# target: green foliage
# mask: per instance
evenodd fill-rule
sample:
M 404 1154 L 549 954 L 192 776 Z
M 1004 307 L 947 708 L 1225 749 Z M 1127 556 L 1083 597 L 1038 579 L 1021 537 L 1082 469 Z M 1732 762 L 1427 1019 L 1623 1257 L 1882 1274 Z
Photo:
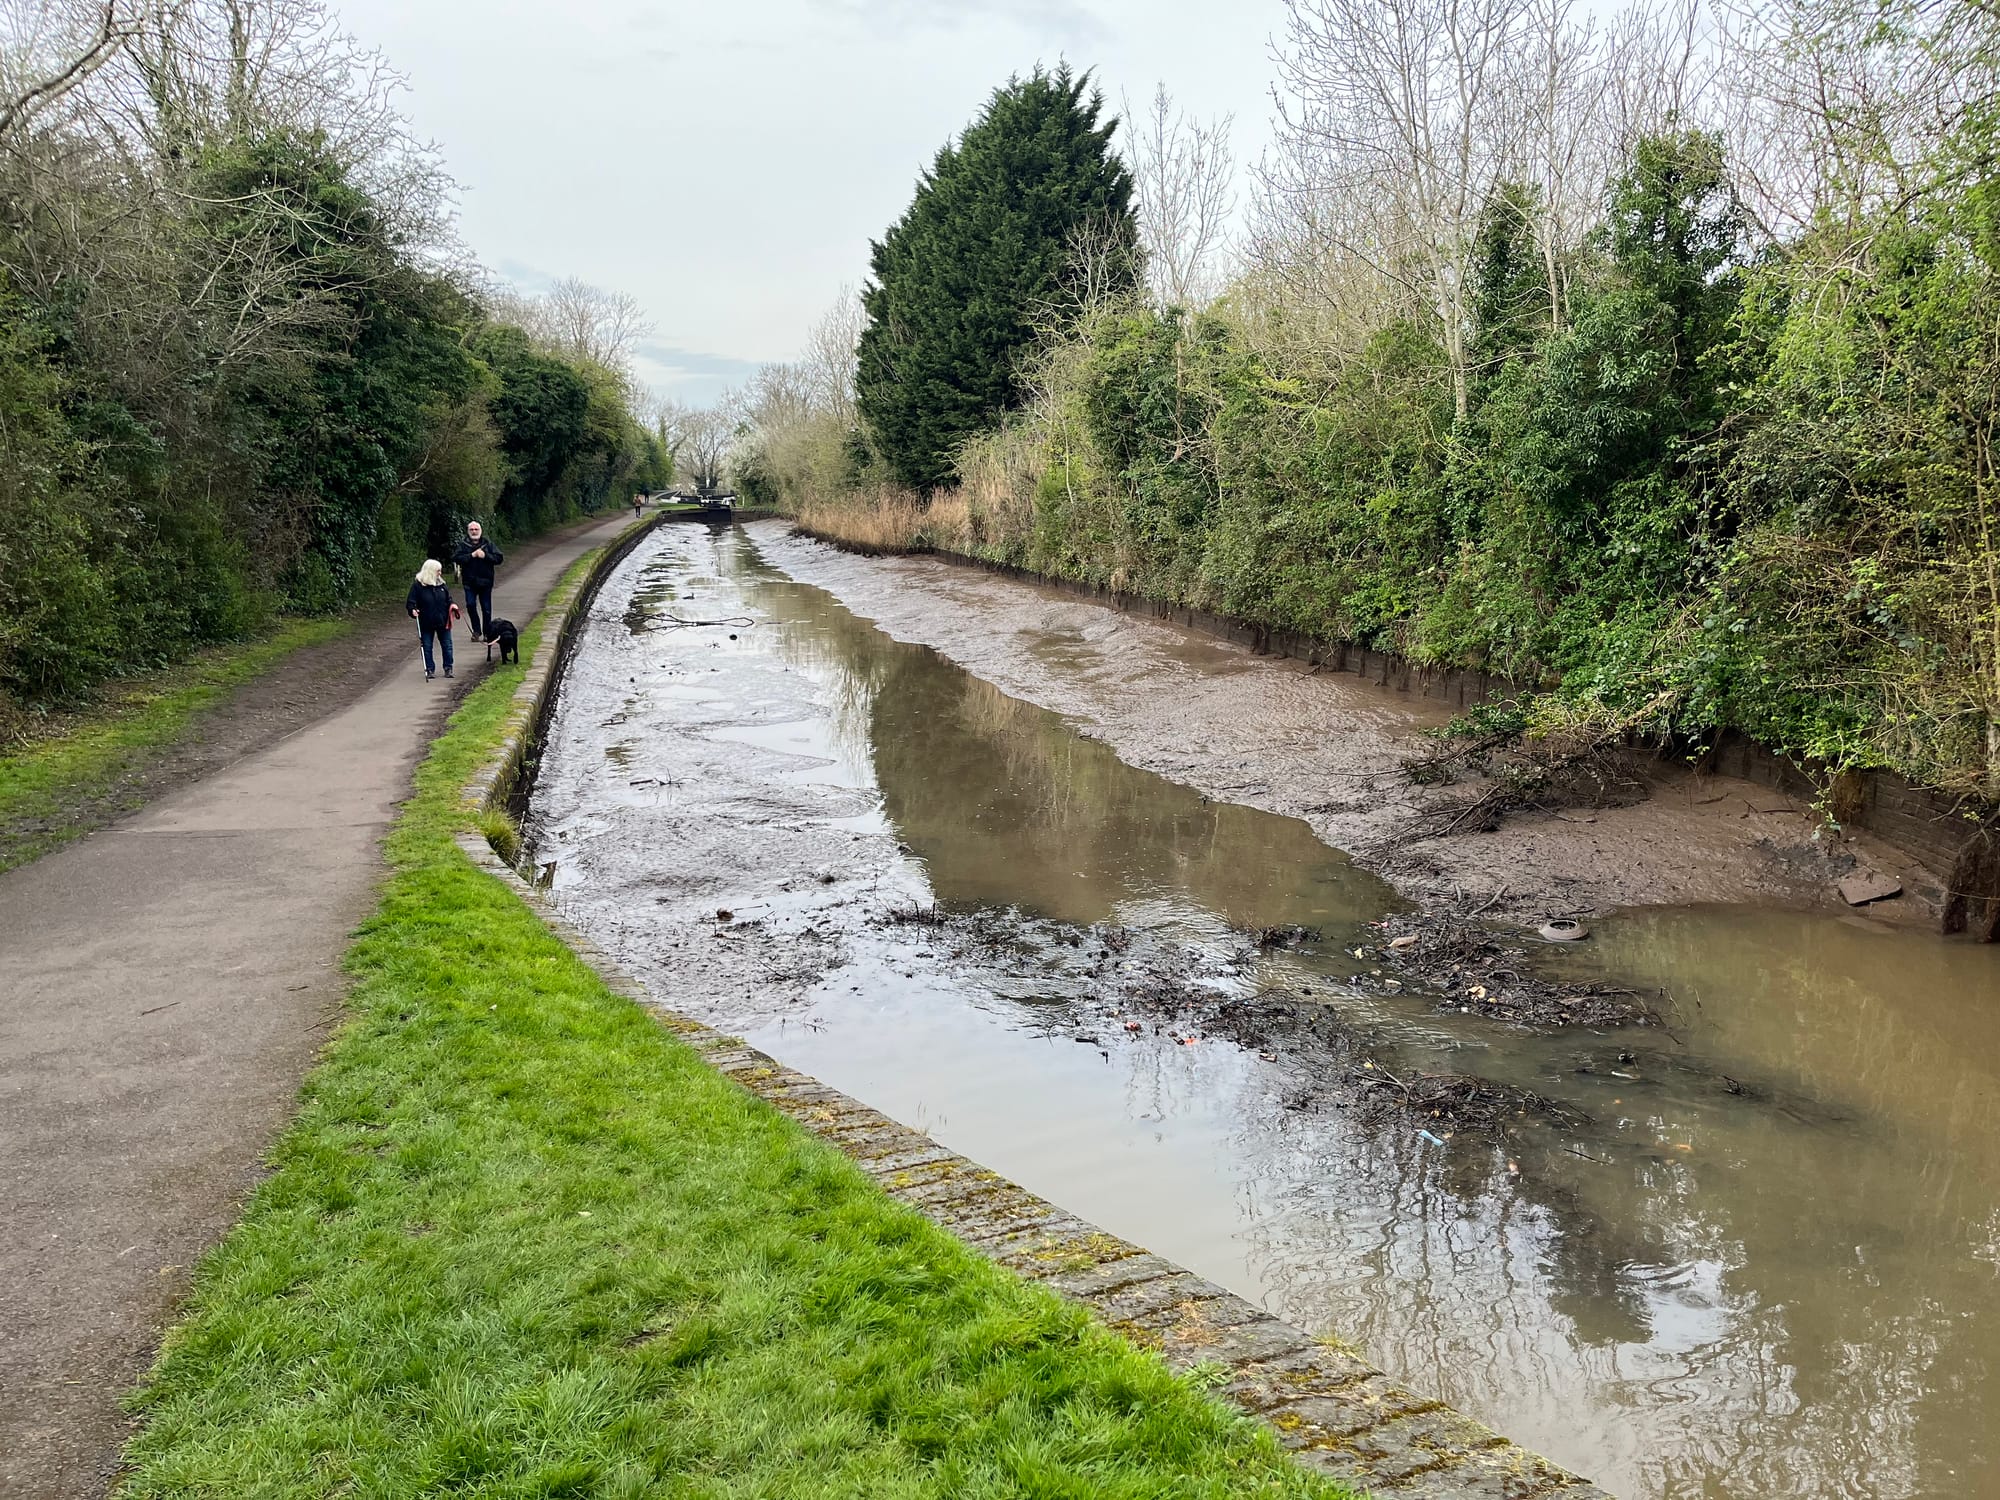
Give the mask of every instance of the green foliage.
M 446 282 L 400 262 L 367 196 L 352 187 L 318 141 L 279 136 L 228 144 L 208 153 L 195 173 L 196 190 L 216 207 L 215 237 L 278 245 L 301 296 L 318 295 L 327 338 L 295 360 L 259 363 L 233 391 L 256 428 L 260 481 L 281 494 L 297 497 L 306 522 L 305 544 L 281 578 L 288 602 L 307 612 L 328 612 L 363 592 L 381 525 L 383 504 L 420 453 L 438 405 L 463 403 L 479 386 L 479 369 L 462 344 L 476 315 L 470 303 Z
M 979 119 L 935 158 L 906 213 L 871 250 L 871 281 L 862 294 L 869 321 L 860 344 L 857 386 L 860 409 L 895 480 L 926 493 L 952 478 L 957 448 L 1021 401 L 1021 363 L 1041 327 L 1083 304 L 1088 276 L 1110 292 L 1129 291 L 1139 283 L 1132 180 L 1111 146 L 1116 121 L 1100 121 L 1103 98 L 1065 65 L 998 88 Z
M 1275 370 L 1220 324 L 1145 313 L 1097 319 L 1086 332 L 1084 356 L 1064 367 L 1086 444 L 1064 450 L 1062 517 L 1046 505 L 1036 553 L 1041 565 L 1231 612 L 1263 623 L 1399 650 L 1428 661 L 1490 666 L 1531 680 L 1588 670 L 1671 613 L 1710 511 L 1704 475 L 1689 450 L 1720 418 L 1712 354 L 1729 332 L 1740 218 L 1711 138 L 1691 134 L 1643 141 L 1607 196 L 1606 225 L 1587 264 L 1564 268 L 1573 288 L 1559 324 L 1546 267 L 1531 238 L 1533 197 L 1510 187 L 1489 207 L 1476 256 L 1475 398 L 1466 420 L 1454 420 L 1444 351 L 1413 323 L 1389 324 L 1332 372 Z M 1114 514 L 1075 494 L 1080 474 L 1087 489 L 1120 491 Z
M 1927 193 L 1851 233 L 1825 226 L 1794 257 L 1759 268 L 1746 299 L 1743 342 L 1762 362 L 1742 397 L 1745 438 L 1732 449 L 1728 480 L 1742 523 L 1702 633 L 1708 714 L 1835 763 L 1887 763 L 1933 783 L 2000 790 L 2000 491 L 1995 491 L 1994 450 L 2000 435 L 2000 193 L 1989 171 L 1965 179 L 1953 171 L 1950 191 Z M 1991 140 L 1964 148 L 1992 161 Z
M 1473 331 L 1469 340 L 1469 354 L 1477 376 L 1487 378 L 1507 362 L 1530 354 L 1537 339 L 1553 325 L 1555 292 L 1550 283 L 1549 269 L 1534 236 L 1539 197 L 1531 187 L 1505 183 L 1485 208 L 1474 249 Z
M 86 462 L 88 450 L 60 416 L 61 374 L 46 358 L 47 334 L 28 319 L 26 306 L 0 285 L 0 464 L 0 681 L 39 693 L 60 692 L 101 674 L 113 655 L 113 595 L 104 574 L 91 566 L 96 537 L 88 515 L 88 502 L 73 483 Z
M 535 351 L 521 332 L 492 325 L 471 295 L 420 259 L 321 136 L 254 127 L 254 110 L 237 133 L 185 140 L 172 153 L 133 165 L 155 181 L 139 207 L 85 172 L 69 187 L 95 221 L 141 218 L 157 200 L 189 205 L 145 246 L 138 275 L 109 258 L 30 290 L 0 274 L 0 728 L 39 705 L 74 702 L 106 678 L 158 668 L 212 643 L 246 638 L 278 612 L 312 615 L 337 611 L 401 583 L 424 556 L 445 556 L 467 518 L 497 521 L 496 536 L 520 536 L 604 503 L 661 453 L 630 417 L 622 384 L 608 370 Z M 34 267 L 70 251 L 64 226 L 14 203 L 0 218 L 0 266 Z M 0 203 L 16 170 L 20 162 L 0 156 Z
M 1641 139 L 1606 190 L 1600 226 L 1579 251 L 1552 264 L 1536 241 L 1533 193 L 1507 185 L 1490 201 L 1475 244 L 1466 413 L 1459 417 L 1447 355 L 1430 325 L 1395 318 L 1328 360 L 1223 316 L 1098 310 L 1039 353 L 1037 405 L 961 450 L 968 518 L 956 545 L 998 560 L 1446 665 L 1489 668 L 1558 695 L 1533 711 L 1551 723 L 1581 717 L 1699 739 L 1731 727 L 1834 767 L 1890 766 L 1924 782 L 1990 798 L 2000 792 L 2000 184 L 1995 123 L 1979 117 L 1940 150 L 1933 177 L 1897 201 L 1745 258 L 1745 221 L 1716 138 L 1686 130 Z
M 745 506 L 772 507 L 779 503 L 781 496 L 779 481 L 766 449 L 760 446 L 737 460 L 732 471 L 736 492 Z
M 555 489 L 573 455 L 581 449 L 589 434 L 590 385 L 577 370 L 564 362 L 536 352 L 520 329 L 497 327 L 484 330 L 475 348 L 497 377 L 498 389 L 489 406 L 507 466 L 507 480 L 500 499 L 500 511 L 512 525 L 531 530 L 537 506 Z

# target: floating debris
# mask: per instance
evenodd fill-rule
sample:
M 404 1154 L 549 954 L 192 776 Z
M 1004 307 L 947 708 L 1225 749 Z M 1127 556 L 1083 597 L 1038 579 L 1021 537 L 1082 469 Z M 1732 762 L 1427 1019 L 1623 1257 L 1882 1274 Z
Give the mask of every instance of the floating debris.
M 1319 941 L 1323 936 L 1320 929 L 1291 924 L 1248 929 L 1247 934 L 1259 949 L 1296 948 L 1305 944 Z
M 1374 925 L 1386 935 L 1379 948 L 1348 951 L 1395 966 L 1406 981 L 1437 992 L 1442 1007 L 1538 1027 L 1662 1025 L 1666 995 L 1605 983 L 1564 981 L 1537 973 L 1520 936 L 1452 913 L 1399 914 Z M 1351 976 L 1357 986 L 1391 991 L 1398 986 L 1378 968 Z

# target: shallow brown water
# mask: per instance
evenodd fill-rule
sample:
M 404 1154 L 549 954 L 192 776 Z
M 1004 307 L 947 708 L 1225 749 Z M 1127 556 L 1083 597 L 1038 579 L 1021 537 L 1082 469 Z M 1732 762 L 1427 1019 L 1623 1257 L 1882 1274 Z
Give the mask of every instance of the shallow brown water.
M 1202 798 L 919 647 L 899 643 L 766 564 L 743 533 L 680 526 L 648 542 L 605 588 L 567 680 L 536 797 L 534 834 L 564 910 L 675 1006 L 723 1025 L 1071 1208 L 1305 1324 L 1360 1343 L 1384 1366 L 1628 1497 L 2000 1496 L 2000 1001 L 1996 953 L 1822 916 L 1735 908 L 1655 909 L 1602 920 L 1587 951 L 1551 953 L 1564 967 L 1674 992 L 1672 1032 L 1530 1034 L 1442 1008 L 1432 996 L 1363 994 L 1346 951 L 1395 898 L 1297 821 Z M 1588 1125 L 1436 1144 L 1414 1122 L 1297 1105 L 1310 1060 L 1126 1023 L 1130 969 L 1169 961 L 1221 996 L 1281 988 L 1325 1005 L 1399 1067 L 1482 1072 L 1581 1107 Z M 993 942 L 884 917 L 934 903 L 986 918 Z M 1258 953 L 1232 931 L 1287 922 L 1322 930 L 1305 952 Z M 1231 671 L 1231 658 L 1202 646 L 1181 670 Z M 1103 957 L 1103 923 L 1131 932 L 1131 950 Z M 666 629 L 668 614 L 757 624 Z M 1044 643 L 1047 671 L 1063 671 L 1061 639 Z

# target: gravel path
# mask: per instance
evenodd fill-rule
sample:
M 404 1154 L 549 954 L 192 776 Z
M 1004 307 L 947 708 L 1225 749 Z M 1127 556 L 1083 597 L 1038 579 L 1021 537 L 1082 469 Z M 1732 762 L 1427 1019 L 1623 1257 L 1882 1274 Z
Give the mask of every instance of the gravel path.
M 229 1227 L 259 1176 L 260 1157 L 294 1110 L 300 1081 L 338 1015 L 345 987 L 339 966 L 352 929 L 369 911 L 381 873 L 380 842 L 407 791 L 414 766 L 457 695 L 485 669 L 477 648 L 461 653 L 459 680 L 426 683 L 406 619 L 291 658 L 205 719 L 198 737 L 141 779 L 156 799 L 142 812 L 0 878 L 0 1181 L 9 1210 L 0 1224 L 0 1492 L 14 1500 L 66 1500 L 105 1493 L 130 1424 L 118 1403 L 147 1367 L 193 1264 Z M 629 523 L 623 511 L 512 552 L 495 607 L 525 623 L 570 563 Z

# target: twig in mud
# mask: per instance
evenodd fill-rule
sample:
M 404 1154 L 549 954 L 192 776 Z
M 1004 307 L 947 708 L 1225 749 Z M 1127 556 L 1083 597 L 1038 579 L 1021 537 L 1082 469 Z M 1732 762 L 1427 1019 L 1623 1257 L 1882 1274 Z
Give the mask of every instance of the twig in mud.
M 1462 1073 L 1422 1073 L 1405 1082 L 1377 1063 L 1355 1078 L 1362 1104 L 1377 1108 L 1392 1107 L 1455 1127 L 1491 1132 L 1503 1128 L 1510 1119 L 1532 1116 L 1558 1126 L 1571 1127 L 1589 1123 L 1582 1111 L 1517 1086 Z
M 1321 929 L 1292 924 L 1249 929 L 1244 933 L 1261 949 L 1295 947 L 1305 943 L 1320 941 L 1323 935 Z
M 934 903 L 928 907 L 912 905 L 908 907 L 892 907 L 883 914 L 882 920 L 889 924 L 908 925 L 943 926 L 949 921 L 949 916 Z
M 1479 907 L 1470 912 L 1468 916 L 1475 917 L 1480 916 L 1498 903 L 1506 894 L 1509 888 L 1506 882 L 1502 884 L 1489 899 Z
M 1493 832 L 1507 813 L 1518 810 L 1546 810 L 1584 802 L 1599 803 L 1615 792 L 1630 794 L 1644 783 L 1615 769 L 1615 757 L 1629 745 L 1641 726 L 1654 720 L 1674 697 L 1673 689 L 1656 695 L 1643 705 L 1609 722 L 1571 727 L 1567 742 L 1552 733 L 1529 744 L 1526 717 L 1514 714 L 1498 729 L 1482 734 L 1472 742 L 1408 761 L 1405 776 L 1420 786 L 1450 782 L 1458 768 L 1476 769 L 1492 776 L 1494 782 L 1469 801 L 1441 807 L 1398 843 L 1448 837 L 1466 830 Z M 1519 759 L 1495 771 L 1488 764 L 1496 753 L 1511 748 Z
M 1355 949 L 1356 956 L 1375 957 L 1394 966 L 1411 983 L 1438 994 L 1442 1007 L 1535 1026 L 1586 1026 L 1659 1025 L 1664 1020 L 1653 996 L 1622 986 L 1546 978 L 1536 972 L 1518 934 L 1505 933 L 1474 921 L 1478 914 L 1435 912 L 1402 914 L 1375 925 L 1386 935 L 1379 949 Z M 1388 983 L 1357 974 L 1350 982 L 1364 985 Z
M 691 619 L 668 613 L 647 617 L 647 629 L 716 628 L 725 627 L 742 629 L 754 627 L 758 622 L 753 618 L 745 616 L 727 617 L 712 619 Z
M 1518 727 L 1509 727 L 1485 734 L 1467 743 L 1453 745 L 1428 754 L 1408 758 L 1401 767 L 1405 778 L 1420 785 L 1434 785 L 1452 781 L 1461 768 L 1480 765 L 1495 751 L 1509 746 L 1519 739 L 1521 731 Z

